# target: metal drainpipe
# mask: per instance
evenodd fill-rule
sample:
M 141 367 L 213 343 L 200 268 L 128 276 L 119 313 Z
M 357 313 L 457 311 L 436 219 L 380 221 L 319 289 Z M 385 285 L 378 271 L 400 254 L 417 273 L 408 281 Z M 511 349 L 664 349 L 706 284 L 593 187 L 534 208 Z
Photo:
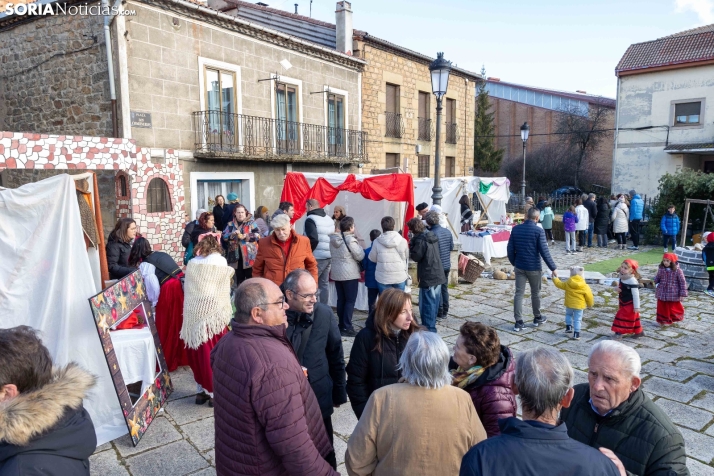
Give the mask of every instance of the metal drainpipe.
M 112 125 L 112 133 L 114 138 L 118 138 L 118 118 L 114 72 L 113 63 L 112 46 L 110 28 L 111 14 L 104 15 L 104 32 L 108 69 L 111 103 Z M 102 11 L 109 11 L 109 4 L 108 0 L 101 0 Z

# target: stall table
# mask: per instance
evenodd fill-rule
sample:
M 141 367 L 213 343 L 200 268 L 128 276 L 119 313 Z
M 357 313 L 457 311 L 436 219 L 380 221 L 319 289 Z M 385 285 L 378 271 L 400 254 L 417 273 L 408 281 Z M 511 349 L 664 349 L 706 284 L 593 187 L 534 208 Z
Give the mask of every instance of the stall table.
M 507 256 L 507 247 L 510 236 L 510 231 L 505 230 L 498 233 L 481 237 L 477 236 L 469 236 L 462 233 L 459 237 L 461 244 L 461 250 L 464 252 L 478 253 L 482 254 L 486 265 L 491 266 L 490 262 L 491 258 L 501 258 Z

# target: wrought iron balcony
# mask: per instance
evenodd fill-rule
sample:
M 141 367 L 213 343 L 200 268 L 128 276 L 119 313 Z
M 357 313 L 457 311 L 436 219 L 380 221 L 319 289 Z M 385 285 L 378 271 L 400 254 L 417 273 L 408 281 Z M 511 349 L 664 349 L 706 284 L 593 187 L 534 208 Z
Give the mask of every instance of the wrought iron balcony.
M 366 149 L 367 133 L 360 131 L 248 115 L 225 113 L 217 111 L 199 111 L 192 114 L 195 140 L 195 152 L 198 156 L 213 157 L 233 157 L 260 158 L 276 160 L 290 158 L 291 160 L 330 159 L 350 161 L 367 161 Z
M 386 124 L 386 137 L 401 138 L 404 134 L 404 125 L 402 116 L 403 115 L 389 112 L 385 112 Z
M 418 140 L 428 141 L 432 141 L 433 131 L 433 126 L 432 121 L 433 120 L 419 117 L 418 120 Z
M 456 144 L 459 136 L 457 124 L 455 123 L 449 123 L 445 123 L 446 133 L 446 138 L 445 142 L 451 144 Z

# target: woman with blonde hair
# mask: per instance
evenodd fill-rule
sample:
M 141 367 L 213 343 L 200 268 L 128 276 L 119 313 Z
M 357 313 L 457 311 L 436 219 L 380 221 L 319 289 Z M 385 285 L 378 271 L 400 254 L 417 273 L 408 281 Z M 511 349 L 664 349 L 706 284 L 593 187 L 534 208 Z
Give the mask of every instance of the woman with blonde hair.
M 375 310 L 374 322 L 370 322 L 355 337 L 347 369 L 347 391 L 355 416 L 360 417 L 372 393 L 380 387 L 398 382 L 402 375 L 398 365 L 399 359 L 410 336 L 419 329 L 412 315 L 411 295 L 396 288 L 387 288 L 379 297 Z
M 231 282 L 235 271 L 227 263 L 226 259 L 221 255 L 222 248 L 219 242 L 220 233 L 207 233 L 200 236 L 195 251 L 195 257 L 187 264 L 184 288 L 185 294 L 182 326 L 180 336 L 186 347 L 187 358 L 197 384 L 196 404 L 202 404 L 208 401 L 209 406 L 213 406 L 213 378 L 210 360 L 210 353 L 220 339 L 227 331 L 227 326 L 233 315 L 230 297 Z

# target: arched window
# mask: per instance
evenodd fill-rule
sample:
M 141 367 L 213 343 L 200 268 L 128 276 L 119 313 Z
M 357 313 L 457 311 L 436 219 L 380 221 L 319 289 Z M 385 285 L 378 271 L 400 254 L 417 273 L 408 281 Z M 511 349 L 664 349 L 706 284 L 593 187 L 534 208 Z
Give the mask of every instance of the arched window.
M 149 213 L 166 212 L 171 211 L 171 205 L 167 183 L 162 178 L 154 178 L 149 183 L 147 190 L 147 212 Z

